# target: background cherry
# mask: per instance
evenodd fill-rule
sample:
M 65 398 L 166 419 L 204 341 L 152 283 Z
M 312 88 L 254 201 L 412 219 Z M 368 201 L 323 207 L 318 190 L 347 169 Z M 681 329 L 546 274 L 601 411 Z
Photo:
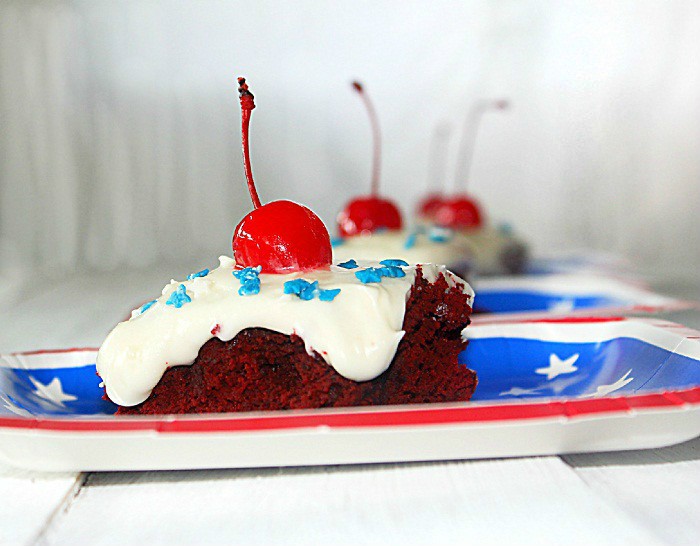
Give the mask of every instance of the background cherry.
M 250 159 L 248 138 L 251 112 L 255 107 L 253 94 L 249 90 L 245 78 L 238 78 L 242 118 L 242 146 L 245 170 L 248 187 L 254 207 L 253 211 L 244 217 L 235 229 L 232 245 L 235 260 L 238 267 L 254 267 L 261 265 L 263 273 L 287 273 L 329 267 L 332 261 L 332 250 L 329 233 L 320 218 L 308 208 L 293 202 L 284 200 L 275 201 L 262 205 L 259 198 L 254 184 Z
M 432 218 L 438 225 L 460 229 L 481 227 L 485 220 L 480 204 L 469 194 L 465 190 L 471 171 L 476 143 L 484 113 L 490 110 L 506 110 L 509 106 L 508 101 L 503 99 L 477 101 L 472 107 L 466 119 L 461 141 L 456 175 L 455 186 L 461 190 L 456 194 L 446 197 L 442 203 L 432 209 Z
M 396 230 L 401 229 L 403 223 L 401 214 L 398 208 L 392 201 L 379 196 L 378 192 L 381 164 L 381 137 L 377 115 L 372 104 L 363 87 L 359 82 L 353 82 L 352 86 L 362 99 L 369 116 L 373 137 L 373 154 L 371 192 L 370 196 L 363 196 L 351 200 L 339 214 L 337 219 L 339 232 L 342 237 L 371 233 L 381 229 Z
M 480 205 L 472 198 L 466 195 L 459 195 L 443 199 L 435 208 L 432 213 L 432 219 L 434 223 L 440 226 L 461 229 L 477 228 L 483 225 L 484 219 Z
M 430 193 L 420 200 L 417 207 L 417 213 L 420 218 L 428 219 L 432 219 L 436 211 L 443 202 L 445 198 L 443 194 L 439 193 Z

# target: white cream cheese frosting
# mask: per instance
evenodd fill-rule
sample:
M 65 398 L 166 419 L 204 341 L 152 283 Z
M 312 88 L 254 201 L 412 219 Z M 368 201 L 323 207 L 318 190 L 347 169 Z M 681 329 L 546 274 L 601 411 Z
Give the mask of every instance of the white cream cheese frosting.
M 413 229 L 405 230 L 388 230 L 365 235 L 358 235 L 341 239 L 334 241 L 333 251 L 334 261 L 341 262 L 349 259 L 366 260 L 381 260 L 388 256 L 404 260 L 410 264 L 433 263 L 466 269 L 472 258 L 473 252 L 472 246 L 469 241 L 460 234 L 453 231 L 433 226 L 419 226 Z
M 288 274 L 259 274 L 259 293 L 241 296 L 242 281 L 234 276 L 235 262 L 230 258 L 221 256 L 220 266 L 207 274 L 180 282 L 174 280 L 164 288 L 160 297 L 132 313 L 132 318 L 117 325 L 99 349 L 96 365 L 110 399 L 119 405 L 132 406 L 145 401 L 168 367 L 192 364 L 204 342 L 215 337 L 227 342 L 246 328 L 259 327 L 302 338 L 309 353 L 315 351 L 342 376 L 355 381 L 363 381 L 375 378 L 387 369 L 404 334 L 402 327 L 407 300 L 417 272 L 416 265 L 400 267 L 406 276 L 394 278 L 383 276 L 380 282 L 362 283 L 354 273 L 373 267 L 382 268 L 378 262 L 357 261 L 358 268 L 348 269 L 334 265 L 327 270 Z M 307 301 L 294 294 L 285 294 L 284 283 L 296 279 L 317 282 L 320 291 L 341 289 L 331 301 L 324 301 L 317 296 Z M 442 273 L 450 286 L 467 294 L 472 306 L 474 293 L 467 283 L 441 266 L 425 264 L 421 266 L 422 276 L 431 283 Z

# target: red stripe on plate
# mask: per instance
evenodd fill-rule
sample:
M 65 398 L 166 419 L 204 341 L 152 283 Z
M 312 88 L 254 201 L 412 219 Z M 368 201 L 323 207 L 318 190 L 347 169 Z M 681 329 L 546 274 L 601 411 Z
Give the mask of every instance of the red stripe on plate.
M 10 353 L 10 356 L 37 355 L 44 354 L 57 354 L 76 352 L 95 352 L 99 351 L 99 348 L 94 348 L 84 347 L 80 348 L 76 347 L 75 348 L 57 349 L 48 349 L 32 351 L 26 351 Z
M 577 418 L 585 415 L 626 413 L 642 409 L 662 408 L 667 409 L 700 404 L 700 386 L 687 390 L 595 399 L 560 401 L 532 403 L 507 403 L 499 405 L 471 405 L 426 407 L 422 406 L 409 406 L 398 409 L 315 410 L 287 412 L 278 411 L 267 414 L 188 416 L 165 416 L 160 418 L 118 417 L 85 419 L 0 417 L 0 428 L 69 432 L 90 432 L 103 433 L 154 430 L 163 433 L 216 433 L 298 429 L 318 427 L 339 428 L 443 425 L 555 418 Z

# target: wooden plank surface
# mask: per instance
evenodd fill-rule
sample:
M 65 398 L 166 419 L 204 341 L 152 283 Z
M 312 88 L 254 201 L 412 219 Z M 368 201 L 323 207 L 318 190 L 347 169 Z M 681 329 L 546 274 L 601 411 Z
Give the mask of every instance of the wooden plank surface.
M 48 544 L 65 545 L 88 543 L 99 545 L 136 544 L 297 544 L 513 544 L 553 545 L 570 544 L 657 544 L 651 535 L 623 512 L 602 500 L 558 457 L 487 461 L 254 470 L 187 472 L 92 474 L 69 511 L 58 517 L 45 535 Z
M 73 473 L 62 473 L 46 474 L 24 471 L 6 467 L 0 463 L 0 545 L 35 544 L 51 519 L 77 492 L 82 484 L 80 475 Z
M 572 455 L 563 457 L 590 488 L 620 510 L 626 513 L 655 536 L 669 544 L 693 546 L 700 544 L 700 437 L 689 442 L 661 449 L 628 452 Z

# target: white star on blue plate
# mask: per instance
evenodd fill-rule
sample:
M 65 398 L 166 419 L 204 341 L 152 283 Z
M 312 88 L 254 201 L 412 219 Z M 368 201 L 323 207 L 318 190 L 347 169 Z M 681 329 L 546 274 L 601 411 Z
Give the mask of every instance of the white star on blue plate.
M 566 359 L 562 360 L 556 354 L 552 353 L 549 358 L 549 366 L 547 367 L 535 369 L 535 373 L 539 374 L 546 375 L 548 380 L 550 380 L 558 376 L 558 375 L 572 373 L 579 369 L 574 364 L 578 359 L 581 354 L 577 353 Z
M 572 311 L 575 307 L 574 301 L 569 299 L 570 300 L 563 300 L 554 302 L 548 306 L 548 311 L 555 313 L 564 313 Z
M 512 396 L 520 396 L 525 395 L 536 394 L 542 389 L 538 387 L 536 388 L 527 388 L 513 387 L 507 391 L 504 391 L 499 394 L 501 396 L 511 395 Z
M 611 393 L 622 388 L 629 383 L 635 379 L 632 377 L 627 378 L 633 369 L 629 369 L 620 379 L 613 383 L 609 385 L 601 385 L 597 387 L 596 392 L 588 395 L 590 397 L 601 397 Z
M 34 393 L 43 400 L 49 402 L 53 407 L 57 406 L 65 408 L 65 401 L 77 401 L 77 397 L 64 392 L 59 378 L 55 377 L 52 381 L 45 385 L 31 376 L 29 378 L 34 386 L 35 388 Z
M 32 415 L 30 412 L 20 407 L 15 404 L 10 400 L 0 396 L 0 400 L 3 402 L 3 406 L 14 414 L 25 417 L 31 417 Z

